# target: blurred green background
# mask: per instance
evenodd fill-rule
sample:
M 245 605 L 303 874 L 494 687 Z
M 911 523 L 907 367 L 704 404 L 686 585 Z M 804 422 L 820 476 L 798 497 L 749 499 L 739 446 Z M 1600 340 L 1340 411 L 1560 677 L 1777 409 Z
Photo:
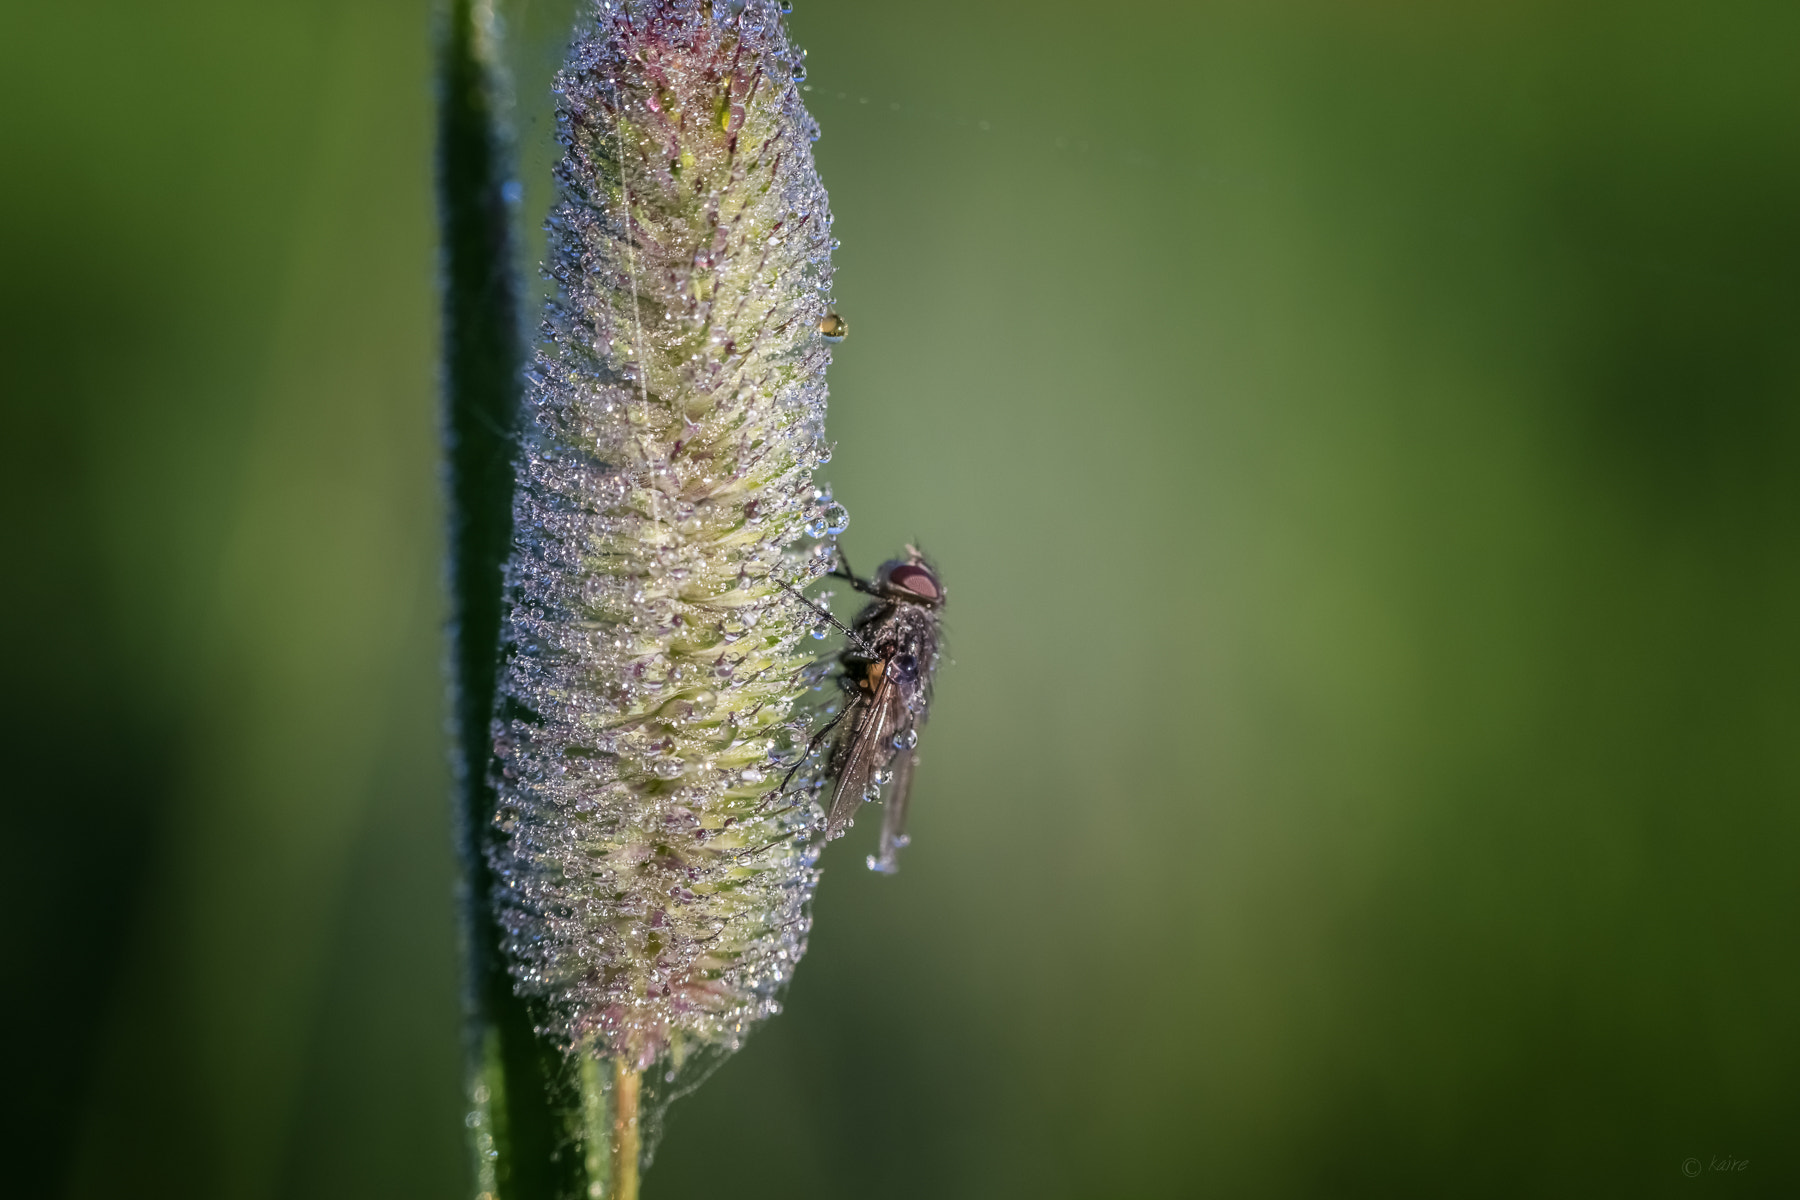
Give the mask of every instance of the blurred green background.
M 950 652 L 915 794 L 915 844 L 896 879 L 869 876 L 858 844 L 834 847 L 790 1008 L 672 1115 L 645 1196 L 1633 1196 L 1800 1191 L 1800 86 L 1800 8 L 1788 3 L 853 3 L 804 0 L 791 22 L 809 57 L 850 336 L 832 373 L 833 482 L 855 518 L 843 545 L 865 569 L 911 538 L 936 555 L 951 589 Z M 428 4 L 98 0 L 0 7 L 0 486 L 5 498 L 6 953 L 8 1194 L 86 1197 L 454 1197 L 466 1194 L 444 724 Z M 544 165 L 540 68 L 569 0 L 516 3 L 527 183 Z

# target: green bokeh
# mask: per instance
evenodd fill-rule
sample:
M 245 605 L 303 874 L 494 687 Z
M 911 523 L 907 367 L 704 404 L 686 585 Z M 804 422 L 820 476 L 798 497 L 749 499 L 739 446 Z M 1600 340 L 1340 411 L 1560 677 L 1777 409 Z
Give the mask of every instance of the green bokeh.
M 861 870 L 867 828 L 829 854 L 812 946 L 782 1015 L 672 1116 L 646 1196 L 1330 1196 L 1790 1194 L 1800 1185 L 1800 736 L 1800 10 L 1791 5 L 803 3 L 797 14 L 839 236 L 839 300 L 853 330 L 833 370 L 831 480 L 855 517 L 843 545 L 864 569 L 912 538 L 937 557 L 951 590 L 950 651 L 914 797 L 914 844 L 894 880 Z M 423 3 L 102 3 L 0 10 L 0 268 L 10 761 L 6 975 L 22 1195 L 344 1198 L 463 1195 L 435 438 L 428 7 Z

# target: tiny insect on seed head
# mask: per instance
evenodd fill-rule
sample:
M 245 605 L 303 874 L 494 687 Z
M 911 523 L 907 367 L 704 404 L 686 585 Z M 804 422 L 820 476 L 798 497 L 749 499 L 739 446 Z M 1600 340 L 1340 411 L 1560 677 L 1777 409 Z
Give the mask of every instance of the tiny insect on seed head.
M 908 843 L 904 830 L 916 757 L 917 730 L 926 720 L 939 653 L 940 620 L 946 594 L 937 574 L 915 547 L 908 546 L 905 557 L 888 561 L 871 579 L 859 578 L 839 554 L 836 574 L 871 599 L 846 630 L 849 642 L 839 657 L 839 684 L 845 698 L 844 707 L 815 737 L 835 736 L 825 769 L 832 786 L 825 831 L 828 841 L 846 833 L 862 800 L 882 797 L 885 805 L 878 854 L 869 858 L 870 869 L 889 874 L 897 868 L 897 851 Z
M 884 809 L 878 855 L 868 856 L 868 867 L 883 874 L 897 870 L 897 852 L 910 842 L 904 832 L 920 728 L 927 718 L 939 655 L 940 624 L 946 594 L 937 574 L 915 547 L 907 546 L 906 557 L 887 561 L 872 578 L 858 577 L 839 551 L 833 574 L 872 599 L 847 627 L 792 585 L 782 587 L 845 635 L 848 642 L 837 657 L 837 679 L 843 705 L 813 734 L 805 751 L 769 797 L 782 796 L 814 748 L 830 740 L 820 785 L 829 787 L 824 833 L 827 841 L 845 835 L 863 801 L 882 799 Z

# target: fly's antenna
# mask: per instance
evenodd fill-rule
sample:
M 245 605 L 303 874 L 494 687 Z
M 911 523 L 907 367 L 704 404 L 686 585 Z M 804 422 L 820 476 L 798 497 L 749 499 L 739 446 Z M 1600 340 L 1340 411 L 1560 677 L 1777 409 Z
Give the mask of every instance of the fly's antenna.
M 824 619 L 846 635 L 856 647 L 873 659 L 880 657 L 860 635 L 841 623 L 829 612 L 792 586 L 777 579 L 777 584 L 802 602 Z

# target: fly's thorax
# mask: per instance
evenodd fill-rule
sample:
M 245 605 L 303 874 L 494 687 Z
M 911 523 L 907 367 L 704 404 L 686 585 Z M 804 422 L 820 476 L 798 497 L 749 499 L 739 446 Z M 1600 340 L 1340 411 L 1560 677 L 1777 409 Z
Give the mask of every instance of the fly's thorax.
M 909 653 L 922 660 L 931 656 L 928 652 L 935 650 L 940 618 L 935 610 L 907 602 L 883 600 L 870 605 L 857 619 L 855 629 L 865 642 L 876 647 L 892 646 L 895 653 Z
M 872 661 L 865 652 L 852 646 L 843 657 L 845 675 L 859 692 L 869 694 L 885 680 L 893 683 L 911 700 L 914 695 L 928 692 L 938 659 L 939 614 L 934 608 L 898 600 L 880 599 L 867 606 L 852 625 L 860 641 L 876 653 Z

